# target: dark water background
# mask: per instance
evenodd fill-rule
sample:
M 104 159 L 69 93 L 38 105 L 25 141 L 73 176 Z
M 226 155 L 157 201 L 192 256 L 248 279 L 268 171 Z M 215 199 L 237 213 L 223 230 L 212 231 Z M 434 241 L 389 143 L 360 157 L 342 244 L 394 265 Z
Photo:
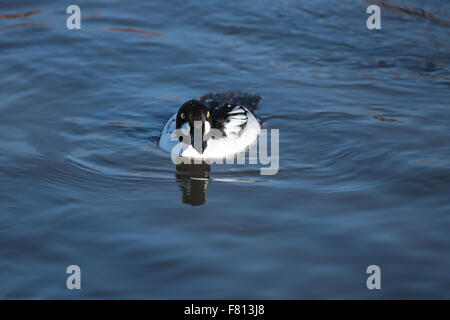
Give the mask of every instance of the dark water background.
M 385 1 L 382 7 L 382 31 L 370 31 L 365 27 L 367 1 L 76 1 L 0 1 L 0 298 L 450 298 L 450 93 L 449 1 Z M 259 176 L 260 166 L 212 166 L 211 171 L 198 174 L 211 180 L 191 180 L 189 172 L 180 174 L 164 152 L 156 147 L 162 126 L 184 101 L 208 92 L 231 90 L 256 92 L 263 97 L 258 114 L 267 127 L 280 129 L 280 172 L 273 176 Z M 366 268 L 373 263 L 382 267 L 382 291 L 369 291 L 366 287 Z M 66 290 L 66 266 L 78 264 L 82 271 L 82 291 Z M 82 31 L 66 29 L 67 5 L 78 4 L 82 11 Z M 207 186 L 207 202 L 197 207 L 186 203 L 195 191 Z M 36 10 L 41 12 L 24 17 L 3 16 Z

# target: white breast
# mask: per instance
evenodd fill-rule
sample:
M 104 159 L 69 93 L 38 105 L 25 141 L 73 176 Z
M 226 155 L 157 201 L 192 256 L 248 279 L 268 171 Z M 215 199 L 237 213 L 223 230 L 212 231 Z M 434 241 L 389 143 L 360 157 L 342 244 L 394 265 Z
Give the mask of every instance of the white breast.
M 211 159 L 228 157 L 243 151 L 257 140 L 261 128 L 259 123 L 255 117 L 248 109 L 244 108 L 247 112 L 247 122 L 244 128 L 240 134 L 232 133 L 226 133 L 228 135 L 214 140 L 210 138 L 207 142 L 207 146 L 203 154 L 198 153 L 191 145 L 187 145 L 182 142 L 179 142 L 175 135 L 173 134 L 176 128 L 176 113 L 168 120 L 162 132 L 159 143 L 160 148 L 165 151 L 170 153 L 174 152 L 183 157 L 187 157 L 197 159 Z

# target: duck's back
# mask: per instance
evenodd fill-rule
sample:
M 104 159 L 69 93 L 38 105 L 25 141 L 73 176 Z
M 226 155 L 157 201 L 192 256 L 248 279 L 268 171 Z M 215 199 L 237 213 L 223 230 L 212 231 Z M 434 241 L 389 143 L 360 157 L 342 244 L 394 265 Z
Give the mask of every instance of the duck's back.
M 246 108 L 252 112 L 256 110 L 259 103 L 261 99 L 261 96 L 250 93 L 244 92 L 224 92 L 220 93 L 209 93 L 201 96 L 199 101 L 205 104 L 213 111 L 220 108 L 224 107 L 228 105 L 238 105 Z

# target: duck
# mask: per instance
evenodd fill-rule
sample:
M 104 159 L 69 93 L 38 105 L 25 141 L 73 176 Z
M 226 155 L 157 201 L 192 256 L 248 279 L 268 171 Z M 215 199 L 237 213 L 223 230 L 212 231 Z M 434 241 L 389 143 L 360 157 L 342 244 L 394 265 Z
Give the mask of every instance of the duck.
M 226 92 L 222 93 L 212 93 L 206 94 L 197 99 L 189 100 L 183 103 L 177 112 L 173 114 L 166 123 L 161 133 L 159 144 L 160 149 L 170 153 L 182 157 L 205 160 L 210 159 L 226 158 L 244 151 L 256 142 L 261 130 L 261 122 L 254 113 L 261 99 L 261 96 L 249 93 L 233 92 Z

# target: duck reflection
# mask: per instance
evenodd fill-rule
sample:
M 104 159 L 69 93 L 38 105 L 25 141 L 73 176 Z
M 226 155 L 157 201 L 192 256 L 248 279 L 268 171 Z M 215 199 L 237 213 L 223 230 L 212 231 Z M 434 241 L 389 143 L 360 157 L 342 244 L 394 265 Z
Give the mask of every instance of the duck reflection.
M 182 193 L 182 199 L 183 203 L 189 204 L 194 206 L 203 205 L 207 201 L 207 197 L 206 197 L 209 184 L 211 180 L 209 176 L 210 169 L 210 165 L 206 163 L 200 164 L 180 164 L 176 166 L 177 173 L 176 174 L 176 179 Z

